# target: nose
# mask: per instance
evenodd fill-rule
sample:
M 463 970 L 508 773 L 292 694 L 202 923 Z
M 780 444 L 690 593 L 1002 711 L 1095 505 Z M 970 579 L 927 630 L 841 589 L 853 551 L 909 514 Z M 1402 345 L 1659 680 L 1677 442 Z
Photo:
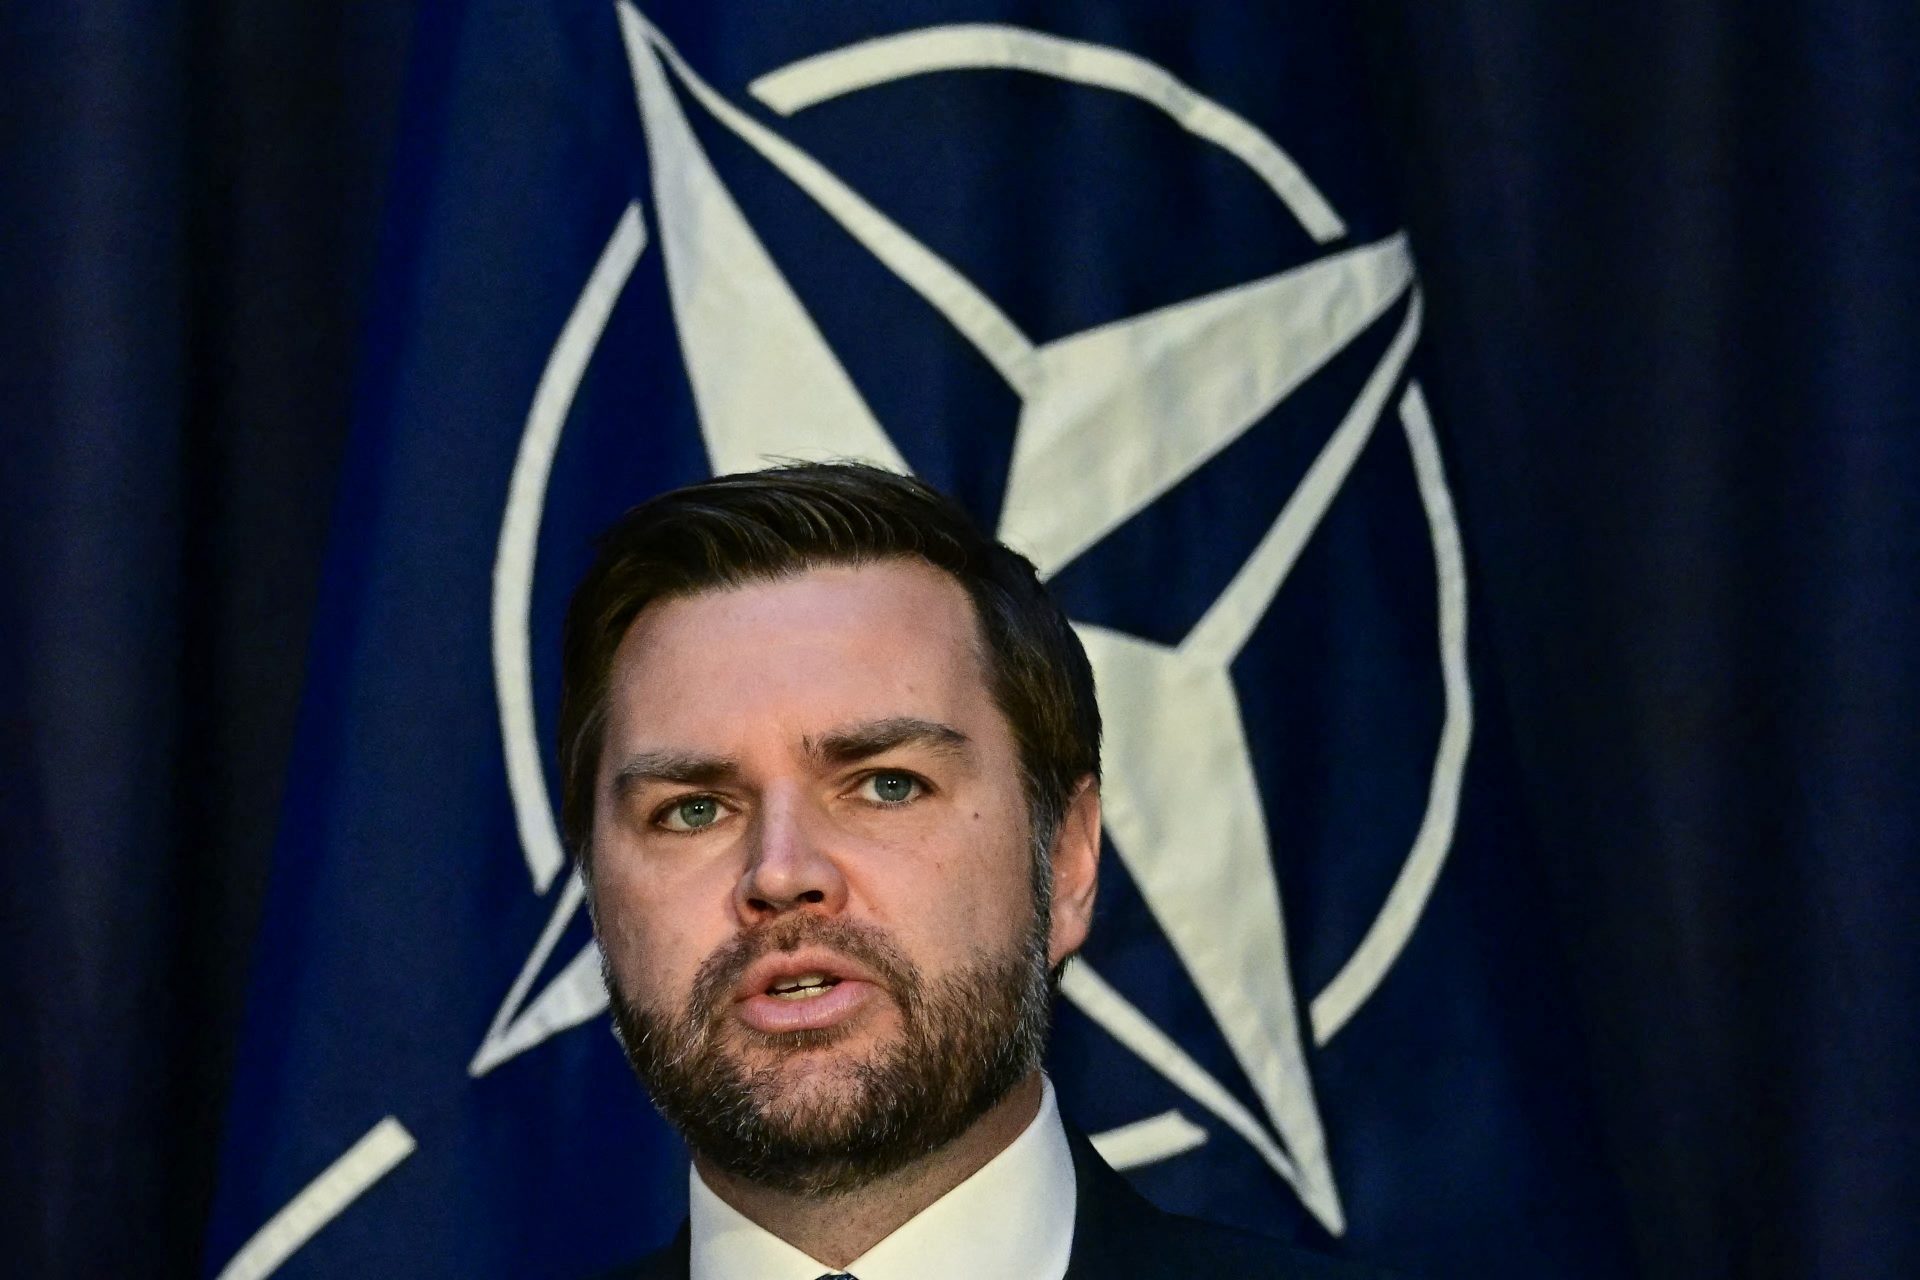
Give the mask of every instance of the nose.
M 824 816 L 812 810 L 800 796 L 768 794 L 749 831 L 749 857 L 736 889 L 735 906 L 744 926 L 764 924 L 792 910 L 810 910 L 822 914 L 838 914 L 846 906 L 847 884 L 832 850 Z

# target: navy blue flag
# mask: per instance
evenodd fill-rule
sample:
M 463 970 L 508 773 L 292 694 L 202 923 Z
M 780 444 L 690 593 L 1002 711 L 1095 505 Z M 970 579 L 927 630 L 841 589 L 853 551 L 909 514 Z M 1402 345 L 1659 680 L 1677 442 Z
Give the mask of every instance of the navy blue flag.
M 685 1210 L 685 1159 L 608 1035 L 599 961 L 556 825 L 552 740 L 560 615 L 598 529 L 651 493 L 792 457 L 858 457 L 925 476 L 1034 561 L 1076 623 L 1095 666 L 1107 728 L 1103 884 L 1093 940 L 1065 978 L 1051 1068 L 1064 1109 L 1162 1205 L 1432 1276 L 1611 1276 L 1624 1270 L 1610 1175 L 1584 1113 L 1583 1051 L 1570 1036 L 1497 716 L 1476 698 L 1472 593 L 1442 440 L 1421 379 L 1422 305 L 1413 256 L 1382 188 L 1352 36 L 1336 6 L 740 5 L 628 3 L 430 7 L 421 32 L 357 414 L 209 1237 L 210 1276 L 578 1276 L 635 1256 L 669 1235 Z

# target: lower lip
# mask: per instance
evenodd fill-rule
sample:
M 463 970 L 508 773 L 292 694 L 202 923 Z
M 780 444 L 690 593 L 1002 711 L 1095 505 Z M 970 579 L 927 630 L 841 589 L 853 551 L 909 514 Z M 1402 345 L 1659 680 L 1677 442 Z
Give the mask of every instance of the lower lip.
M 873 995 L 873 985 L 857 980 L 843 980 L 821 995 L 797 999 L 763 994 L 750 996 L 738 1002 L 736 1008 L 740 1020 L 748 1026 L 763 1033 L 776 1034 L 830 1027 L 846 1020 L 858 1012 Z

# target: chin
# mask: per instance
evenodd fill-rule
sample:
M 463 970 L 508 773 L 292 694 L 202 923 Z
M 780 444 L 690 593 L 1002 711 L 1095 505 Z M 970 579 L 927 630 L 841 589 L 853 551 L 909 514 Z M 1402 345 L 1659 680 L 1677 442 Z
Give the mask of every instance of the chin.
M 779 1081 L 774 1091 L 761 1086 L 762 1112 L 771 1117 L 794 1112 L 817 1116 L 856 1107 L 872 1088 L 874 1079 L 889 1060 L 888 1043 L 879 1037 L 845 1032 L 828 1036 L 808 1032 L 808 1042 L 756 1047 L 736 1056 L 736 1063 L 746 1076 L 768 1083 Z
M 782 1097 L 806 1098 L 856 1095 L 876 1065 L 885 1059 L 884 1046 L 870 1038 L 843 1032 L 836 1034 L 807 1032 L 805 1042 L 795 1042 L 798 1037 L 788 1037 L 789 1043 L 755 1046 L 738 1055 L 738 1063 L 752 1076 L 776 1075 L 782 1080 Z

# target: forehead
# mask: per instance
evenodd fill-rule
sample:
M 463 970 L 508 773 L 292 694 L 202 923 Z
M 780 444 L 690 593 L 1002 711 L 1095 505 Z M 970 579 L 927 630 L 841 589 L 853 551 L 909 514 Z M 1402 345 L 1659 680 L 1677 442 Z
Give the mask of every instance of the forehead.
M 854 566 L 827 566 L 772 580 L 656 602 L 640 612 L 616 652 L 611 675 L 610 729 L 619 736 L 660 735 L 682 744 L 726 745 L 719 740 L 749 724 L 807 734 L 829 725 L 885 716 L 918 715 L 953 723 L 999 713 L 990 705 L 972 601 L 956 580 L 922 561 L 901 559 Z

